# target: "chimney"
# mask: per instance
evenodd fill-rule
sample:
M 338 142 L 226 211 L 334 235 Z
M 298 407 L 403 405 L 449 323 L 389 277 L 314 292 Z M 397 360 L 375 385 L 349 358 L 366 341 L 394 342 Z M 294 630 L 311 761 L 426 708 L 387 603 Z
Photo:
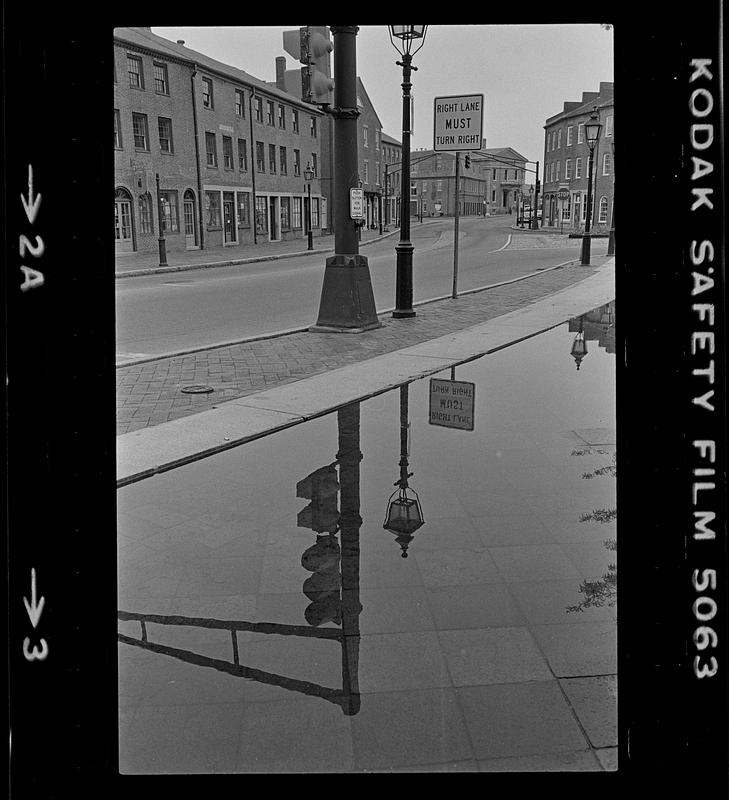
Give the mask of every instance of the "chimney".
M 185 40 L 179 39 L 175 42 L 179 45 L 184 46 L 185 44 Z
M 283 56 L 279 56 L 275 58 L 276 70 L 276 85 L 279 90 L 286 91 L 286 83 L 285 79 L 286 65 L 286 58 Z

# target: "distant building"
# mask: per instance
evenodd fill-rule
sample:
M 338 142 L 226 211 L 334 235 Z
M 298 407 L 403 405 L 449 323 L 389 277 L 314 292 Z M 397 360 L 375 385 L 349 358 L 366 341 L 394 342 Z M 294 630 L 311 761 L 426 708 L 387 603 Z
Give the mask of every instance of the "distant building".
M 381 137 L 382 141 L 382 156 L 384 176 L 383 178 L 386 202 L 383 206 L 383 223 L 387 224 L 394 223 L 398 218 L 397 214 L 400 198 L 400 169 L 402 157 L 402 143 L 383 132 Z
M 485 148 L 479 152 L 480 163 L 484 174 L 489 183 L 486 199 L 487 213 L 491 215 L 511 214 L 516 212 L 517 200 L 517 194 L 526 192 L 525 173 L 527 159 L 510 146 L 502 148 Z
M 317 175 L 312 182 L 312 227 L 316 232 L 328 224 L 318 176 L 321 169 L 320 129 L 323 115 L 319 108 L 302 101 L 242 71 L 152 33 L 150 28 L 118 28 L 114 29 L 115 239 L 117 252 L 153 252 L 158 246 L 160 218 L 169 252 L 217 246 L 236 247 L 243 243 L 301 238 L 306 236 L 307 188 L 302 174 L 309 162 Z
M 603 127 L 595 149 L 593 163 L 593 212 L 591 218 L 591 229 L 595 232 L 606 232 L 610 229 L 614 190 L 613 148 L 614 134 L 614 85 L 610 82 L 601 82 L 597 92 L 583 92 L 581 101 L 565 102 L 563 111 L 547 119 L 544 126 L 545 134 L 543 195 L 544 225 L 559 226 L 576 231 L 584 230 L 586 218 L 586 201 L 588 178 L 589 149 L 584 136 L 584 126 L 596 106 Z M 569 200 L 558 200 L 557 194 L 562 185 L 569 190 Z

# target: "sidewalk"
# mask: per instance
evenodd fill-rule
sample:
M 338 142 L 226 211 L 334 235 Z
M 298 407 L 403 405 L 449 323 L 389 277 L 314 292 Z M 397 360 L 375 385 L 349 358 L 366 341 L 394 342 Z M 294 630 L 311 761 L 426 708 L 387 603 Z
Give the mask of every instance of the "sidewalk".
M 231 247 L 217 247 L 177 252 L 166 253 L 167 267 L 159 267 L 159 252 L 117 254 L 115 262 L 115 275 L 118 279 L 150 274 L 155 274 L 255 262 L 308 255 L 317 255 L 334 252 L 335 242 L 334 234 L 313 237 L 313 251 L 307 250 L 307 241 L 306 237 L 293 240 L 244 244 Z M 389 231 L 380 235 L 379 228 L 373 230 L 363 229 L 360 245 L 363 246 L 399 233 L 399 229 L 391 225 Z
M 117 436 L 162 424 L 211 409 L 232 400 L 360 362 L 466 329 L 517 310 L 581 282 L 593 275 L 613 259 L 604 256 L 594 258 L 591 267 L 582 267 L 576 262 L 517 281 L 462 295 L 455 300 L 448 298 L 416 306 L 416 318 L 395 320 L 389 313 L 379 316 L 383 327 L 358 334 L 319 333 L 306 331 L 229 345 L 117 368 Z

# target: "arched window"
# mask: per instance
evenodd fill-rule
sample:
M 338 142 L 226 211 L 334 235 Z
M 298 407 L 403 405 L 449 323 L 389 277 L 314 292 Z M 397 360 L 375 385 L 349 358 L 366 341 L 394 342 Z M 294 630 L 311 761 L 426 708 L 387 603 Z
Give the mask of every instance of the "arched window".
M 599 202 L 599 206 L 598 223 L 604 224 L 607 223 L 608 205 L 608 200 L 606 196 L 602 196 Z
M 153 211 L 151 195 L 148 192 L 139 196 L 138 201 L 139 216 L 140 224 L 141 234 L 153 234 Z

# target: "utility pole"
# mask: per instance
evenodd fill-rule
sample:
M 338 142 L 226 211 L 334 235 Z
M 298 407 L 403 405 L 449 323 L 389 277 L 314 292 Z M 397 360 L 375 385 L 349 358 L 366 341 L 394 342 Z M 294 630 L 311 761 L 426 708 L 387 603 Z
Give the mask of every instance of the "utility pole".
M 367 258 L 359 254 L 357 223 L 350 213 L 350 190 L 357 188 L 358 160 L 357 119 L 360 113 L 357 107 L 356 76 L 356 38 L 359 26 L 329 26 L 334 38 L 334 106 L 328 110 L 334 118 L 334 151 L 335 155 L 334 194 L 336 204 L 335 219 L 335 255 L 327 258 L 317 322 L 310 330 L 349 333 L 357 333 L 382 326 L 377 316 Z

